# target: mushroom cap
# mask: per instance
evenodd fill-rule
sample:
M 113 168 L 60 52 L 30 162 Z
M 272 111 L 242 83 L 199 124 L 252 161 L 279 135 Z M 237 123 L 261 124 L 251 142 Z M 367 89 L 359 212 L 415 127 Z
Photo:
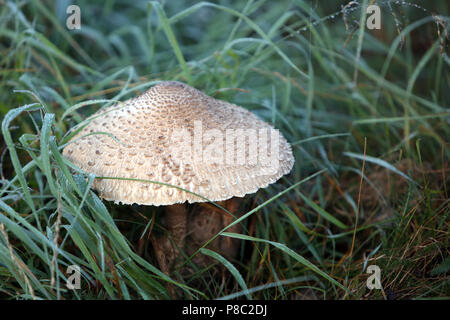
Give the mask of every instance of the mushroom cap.
M 65 157 L 85 171 L 94 174 L 98 177 L 116 177 L 133 180 L 113 179 L 95 179 L 93 186 L 104 199 L 126 204 L 161 205 L 189 202 L 220 201 L 256 192 L 260 188 L 266 187 L 291 171 L 294 161 L 291 147 L 280 132 L 242 107 L 223 101 L 215 99 L 181 82 L 170 81 L 159 83 L 138 97 L 101 109 L 87 119 L 88 124 L 75 135 L 62 153 Z

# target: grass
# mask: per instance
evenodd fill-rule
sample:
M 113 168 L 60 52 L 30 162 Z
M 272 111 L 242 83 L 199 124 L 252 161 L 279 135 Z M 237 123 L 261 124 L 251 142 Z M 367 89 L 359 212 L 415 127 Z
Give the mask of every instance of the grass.
M 0 115 L 2 122 L 0 170 L 0 299 L 170 299 L 167 282 L 178 288 L 185 299 L 446 299 L 450 298 L 448 169 L 449 107 L 448 5 L 443 1 L 421 1 L 409 2 L 381 1 L 382 30 L 364 29 L 364 8 L 370 1 L 347 5 L 346 1 L 222 1 L 218 3 L 186 1 L 80 1 L 82 29 L 69 31 L 65 26 L 67 1 L 0 0 Z M 268 188 L 244 199 L 239 209 L 244 215 L 232 223 L 243 223 L 245 232 L 237 235 L 224 229 L 215 236 L 242 239 L 241 252 L 232 262 L 205 247 L 199 251 L 217 262 L 185 278 L 169 277 L 160 271 L 149 240 L 151 234 L 165 232 L 160 219 L 161 208 L 117 205 L 101 200 L 90 187 L 95 177 L 80 171 L 63 158 L 60 152 L 72 135 L 68 131 L 100 107 L 138 95 L 160 80 L 181 80 L 215 97 L 241 105 L 280 129 L 292 144 L 296 160 L 293 172 Z M 80 265 L 82 273 L 81 290 L 70 290 L 65 286 L 70 265 Z M 382 290 L 369 290 L 366 285 L 368 265 L 380 266 Z

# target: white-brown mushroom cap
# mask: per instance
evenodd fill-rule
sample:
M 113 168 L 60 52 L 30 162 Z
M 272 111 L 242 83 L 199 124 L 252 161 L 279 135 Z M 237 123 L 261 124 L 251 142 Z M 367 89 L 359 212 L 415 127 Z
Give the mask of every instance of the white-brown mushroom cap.
M 89 123 L 78 133 L 72 139 L 63 151 L 63 155 L 86 172 L 94 174 L 98 177 L 115 177 L 154 181 L 172 185 L 188 190 L 192 193 L 165 185 L 142 181 L 107 179 L 96 179 L 93 186 L 104 199 L 126 204 L 161 205 L 168 205 L 187 201 L 191 203 L 208 201 L 194 194 L 198 194 L 212 201 L 219 201 L 250 194 L 275 182 L 282 176 L 290 172 L 294 163 L 291 147 L 279 131 L 239 106 L 215 99 L 185 84 L 171 81 L 159 83 L 140 96 L 100 110 L 89 118 Z M 271 165 L 260 161 L 248 161 L 252 149 L 250 144 L 256 144 L 261 152 L 260 146 L 267 142 L 267 159 L 271 159 Z M 249 134 L 249 138 L 239 141 L 226 138 L 229 133 L 243 134 L 241 130 Z M 277 155 L 272 154 L 271 146 L 274 142 L 278 143 Z M 219 146 L 217 150 L 224 150 L 223 157 L 213 149 L 215 143 Z M 261 133 L 256 140 L 251 138 L 251 132 Z M 246 157 L 244 162 L 239 157 L 238 152 L 243 152 Z M 208 133 L 219 137 L 222 133 L 224 138 L 211 138 Z M 276 132 L 276 141 L 271 137 L 270 132 Z M 197 135 L 200 127 L 203 134 Z M 207 155 L 213 155 L 213 160 Z

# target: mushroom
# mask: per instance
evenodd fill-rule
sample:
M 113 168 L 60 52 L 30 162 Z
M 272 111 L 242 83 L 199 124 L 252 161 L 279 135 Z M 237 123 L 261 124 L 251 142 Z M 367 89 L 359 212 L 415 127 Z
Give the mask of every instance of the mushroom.
M 65 157 L 85 171 L 100 177 L 113 177 L 130 179 L 95 179 L 93 186 L 102 198 L 116 203 L 165 206 L 166 223 L 171 242 L 167 237 L 155 242 L 158 262 L 163 271 L 167 272 L 184 246 L 188 227 L 194 230 L 190 237 L 198 246 L 207 239 L 207 223 L 200 223 L 211 217 L 222 220 L 225 226 L 233 220 L 228 216 L 224 217 L 202 207 L 192 215 L 192 221 L 188 221 L 188 213 L 184 203 L 227 200 L 236 197 L 243 197 L 269 185 L 291 171 L 294 161 L 290 145 L 278 131 L 242 107 L 213 98 L 181 82 L 170 81 L 157 84 L 141 95 L 118 104 L 101 109 L 88 119 L 88 124 L 75 135 L 62 153 Z M 217 246 L 227 256 L 232 255 L 234 245 L 225 243 Z M 235 211 L 233 203 L 221 202 L 227 208 Z

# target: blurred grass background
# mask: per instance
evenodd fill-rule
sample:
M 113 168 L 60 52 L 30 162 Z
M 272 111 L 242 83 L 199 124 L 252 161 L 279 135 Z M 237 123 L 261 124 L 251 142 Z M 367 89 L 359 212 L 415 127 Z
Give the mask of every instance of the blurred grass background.
M 186 299 L 237 298 L 270 299 L 428 299 L 449 298 L 449 252 L 448 147 L 450 112 L 448 37 L 449 5 L 447 1 L 339 1 L 263 0 L 203 2 L 187 1 L 66 1 L 0 0 L 0 115 L 2 123 L 0 174 L 0 299 L 170 299 L 166 284 L 172 281 Z M 123 100 L 141 93 L 159 80 L 181 80 L 211 95 L 245 107 L 280 129 L 292 144 L 297 162 L 291 174 L 272 186 L 244 199 L 239 210 L 247 214 L 242 222 L 247 227 L 239 256 L 228 265 L 218 257 L 217 263 L 186 278 L 165 276 L 158 268 L 149 239 L 151 232 L 164 232 L 159 217 L 161 209 L 121 206 L 101 201 L 90 188 L 94 177 L 70 169 L 70 164 L 61 157 L 61 150 L 68 139 L 68 130 L 111 100 Z M 381 9 L 381 30 L 365 29 L 365 6 L 376 3 Z M 82 266 L 82 289 L 69 291 L 65 285 L 68 265 Z M 66 7 L 75 3 L 81 8 L 81 30 L 66 29 Z M 367 265 L 376 264 L 382 269 L 382 290 L 367 289 Z

